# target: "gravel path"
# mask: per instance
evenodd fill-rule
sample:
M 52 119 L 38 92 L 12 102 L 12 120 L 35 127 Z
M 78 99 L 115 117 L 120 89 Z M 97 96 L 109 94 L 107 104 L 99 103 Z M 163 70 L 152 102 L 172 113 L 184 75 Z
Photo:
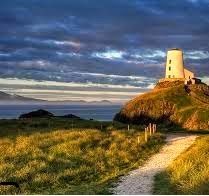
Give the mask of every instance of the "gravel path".
M 121 177 L 120 180 L 115 188 L 113 188 L 113 193 L 115 194 L 119 194 L 123 195 L 124 194 L 129 195 L 152 194 L 152 187 L 154 179 L 154 176 L 159 172 L 163 170 L 179 155 L 192 144 L 195 140 L 197 136 L 196 135 L 176 134 L 168 134 L 166 140 L 167 142 L 160 152 L 151 157 L 145 164 L 137 169 L 132 171 L 126 176 Z

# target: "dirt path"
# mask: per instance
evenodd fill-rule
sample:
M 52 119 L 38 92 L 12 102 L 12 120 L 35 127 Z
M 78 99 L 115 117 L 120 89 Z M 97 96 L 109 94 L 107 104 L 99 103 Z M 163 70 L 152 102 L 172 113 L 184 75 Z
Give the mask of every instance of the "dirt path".
M 153 156 L 142 166 L 135 170 L 131 171 L 128 175 L 121 177 L 119 182 L 115 188 L 113 188 L 113 193 L 116 194 L 124 194 L 128 195 L 141 194 L 152 194 L 152 187 L 155 174 L 163 170 L 179 155 L 192 144 L 195 140 L 197 136 L 196 135 L 176 134 L 168 134 L 166 140 L 167 142 L 163 148 L 160 152 Z

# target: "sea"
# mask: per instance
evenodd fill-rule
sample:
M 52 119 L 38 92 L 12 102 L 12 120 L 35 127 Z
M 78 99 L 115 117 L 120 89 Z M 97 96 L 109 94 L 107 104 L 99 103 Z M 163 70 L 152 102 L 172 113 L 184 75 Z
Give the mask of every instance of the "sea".
M 122 105 L 70 105 L 56 105 L 52 104 L 54 105 L 0 105 L 0 119 L 17 119 L 21 114 L 30 112 L 35 110 L 42 109 L 46 110 L 58 116 L 69 114 L 72 114 L 80 117 L 84 119 L 91 119 L 103 121 L 111 121 L 114 117 L 115 114 L 120 111 Z

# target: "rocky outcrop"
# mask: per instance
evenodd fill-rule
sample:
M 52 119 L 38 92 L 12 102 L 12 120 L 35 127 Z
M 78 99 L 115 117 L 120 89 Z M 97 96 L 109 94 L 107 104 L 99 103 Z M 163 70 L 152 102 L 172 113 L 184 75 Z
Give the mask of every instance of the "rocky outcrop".
M 19 119 L 20 117 L 20 119 L 23 118 L 48 118 L 53 117 L 55 116 L 51 113 L 45 110 L 41 109 L 38 109 L 40 110 L 30 112 L 25 114 L 20 115 Z
M 80 117 L 72 114 L 68 114 L 61 116 L 56 116 L 48 111 L 41 109 L 34 111 L 20 115 L 19 117 L 20 119 L 25 118 L 49 118 L 54 117 L 65 118 L 72 119 L 83 120 Z
M 71 114 L 66 114 L 68 115 L 58 116 L 59 117 L 63 118 L 76 119 L 81 119 L 81 118 L 75 115 Z

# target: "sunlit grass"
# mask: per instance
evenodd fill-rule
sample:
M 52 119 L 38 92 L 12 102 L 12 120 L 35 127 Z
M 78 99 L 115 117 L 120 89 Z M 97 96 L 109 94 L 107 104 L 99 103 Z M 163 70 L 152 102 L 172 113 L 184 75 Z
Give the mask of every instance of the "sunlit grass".
M 166 88 L 156 89 L 147 93 L 138 96 L 128 102 L 115 117 L 115 120 L 122 122 L 137 124 L 147 124 L 150 122 L 154 122 L 158 124 L 169 124 L 175 127 L 182 127 L 186 130 L 191 131 L 200 131 L 208 132 L 209 128 L 208 120 L 209 112 L 209 90 L 207 86 L 208 85 L 200 84 L 191 85 L 189 88 L 191 88 L 189 93 L 185 89 L 184 83 L 180 83 L 180 84 L 172 86 L 172 84 L 166 84 Z M 202 90 L 205 88 L 207 90 Z
M 29 194 L 100 194 L 109 193 L 108 188 L 111 182 L 124 173 L 144 162 L 150 155 L 159 150 L 163 143 L 163 138 L 160 134 L 156 134 L 145 145 L 143 133 L 131 132 L 114 130 L 110 131 L 102 131 L 95 129 L 71 129 L 67 130 L 59 130 L 51 132 L 36 133 L 36 132 L 27 135 L 16 134 L 18 135 L 9 138 L 4 136 L 0 138 L 0 181 L 13 181 L 18 182 L 21 188 L 20 193 L 13 188 L 0 187 L 0 194 L 10 194 L 14 193 Z M 139 135 L 139 144 L 137 138 Z
M 209 154 L 209 136 L 205 136 L 198 139 L 197 140 L 194 145 L 193 145 L 184 153 L 177 158 L 165 171 L 161 173 L 156 176 L 154 192 L 156 194 L 209 194 L 209 158 L 208 160 Z

